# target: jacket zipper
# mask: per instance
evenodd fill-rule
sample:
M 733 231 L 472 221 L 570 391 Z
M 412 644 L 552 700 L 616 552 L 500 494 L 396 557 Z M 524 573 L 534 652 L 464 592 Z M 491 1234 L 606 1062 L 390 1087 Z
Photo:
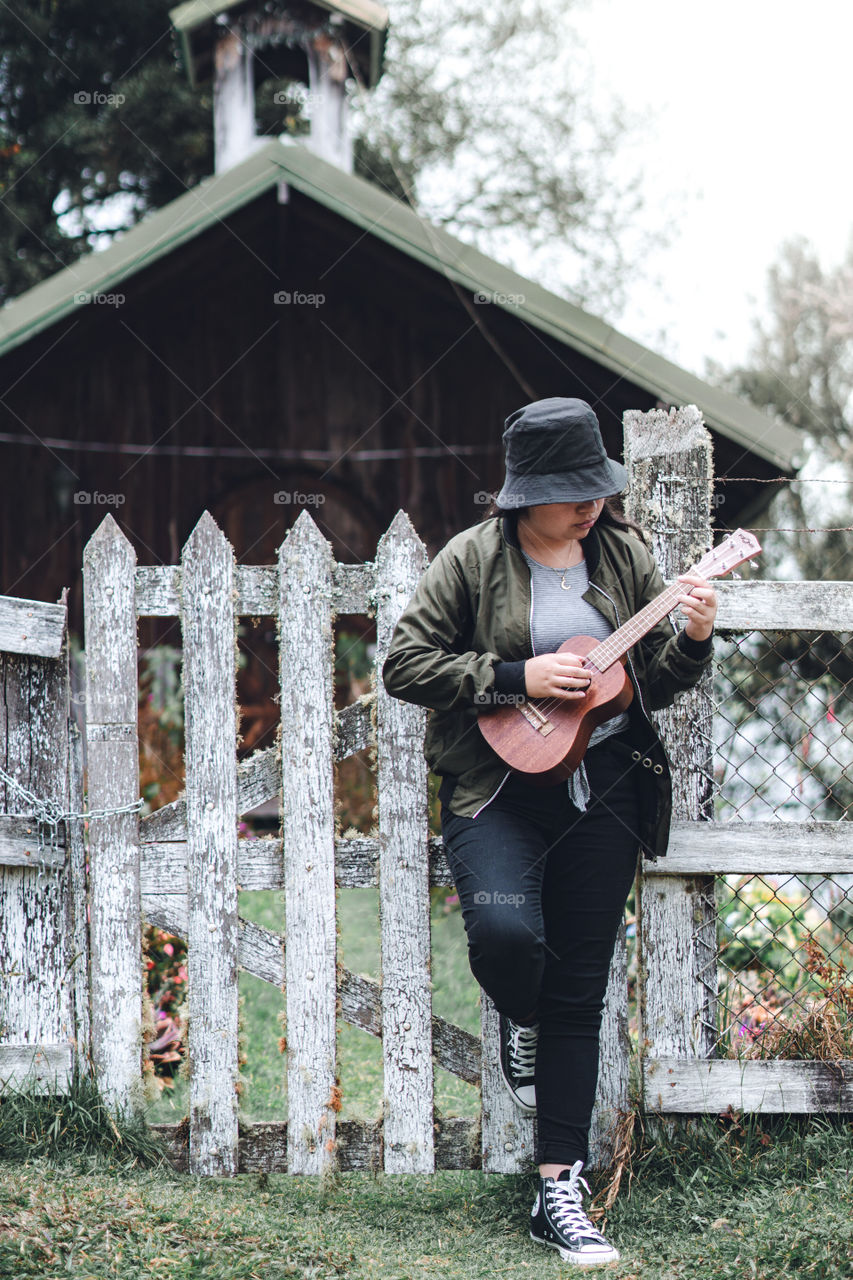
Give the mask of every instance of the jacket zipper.
M 472 820 L 477 818 L 482 811 L 496 798 L 509 776 L 512 770 L 508 770 L 495 791 L 480 807 L 472 816 Z
M 530 584 L 531 600 L 528 618 L 528 627 L 531 651 L 533 656 L 536 656 L 532 628 L 532 621 L 534 605 L 534 593 L 532 573 L 530 575 Z M 513 770 L 508 770 L 495 791 L 480 807 L 472 816 L 472 820 L 477 818 L 479 815 L 497 796 Z

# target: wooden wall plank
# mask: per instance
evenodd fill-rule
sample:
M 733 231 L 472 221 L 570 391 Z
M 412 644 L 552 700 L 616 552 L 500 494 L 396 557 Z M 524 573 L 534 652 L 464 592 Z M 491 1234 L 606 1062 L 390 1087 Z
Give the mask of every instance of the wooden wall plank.
M 72 979 L 68 971 L 73 956 L 65 920 L 68 892 L 64 831 L 26 818 L 5 816 L 0 823 L 0 843 L 5 851 L 0 866 L 0 1042 L 30 1044 L 73 1044 L 75 1037 Z M 59 813 L 68 808 L 67 732 L 68 690 L 67 654 L 64 647 L 57 659 L 0 654 L 0 691 L 4 722 L 0 739 L 0 763 L 17 784 Z M 9 782 L 0 788 L 0 806 L 19 816 L 33 803 Z M 49 843 L 55 833 L 57 848 Z
M 140 566 L 136 572 L 136 603 L 139 616 L 178 616 L 180 612 L 181 566 Z M 256 566 L 236 565 L 235 570 L 235 611 L 238 616 L 275 616 L 278 608 L 278 572 L 276 566 Z M 335 613 L 343 614 L 365 614 L 369 612 L 373 583 L 373 564 L 333 564 L 332 601 Z
M 731 1106 L 735 1111 L 788 1114 L 835 1113 L 853 1113 L 853 1061 L 684 1059 L 673 1057 L 649 1057 L 643 1065 L 644 1093 L 647 1109 L 662 1114 L 720 1113 Z
M 718 822 L 698 823 L 677 821 L 673 823 L 671 842 L 666 857 L 646 866 L 646 875 L 743 874 L 853 874 L 853 824 L 846 822 Z
M 237 813 L 236 622 L 233 598 L 233 550 L 206 511 L 184 547 L 182 585 L 186 752 L 186 808 L 188 831 L 188 977 L 190 1080 L 190 1168 L 196 1174 L 232 1175 L 237 1170 L 238 996 L 237 971 Z
M 64 603 L 52 604 L 0 595 L 0 652 L 56 659 L 60 657 L 64 641 L 66 622 L 66 607 Z
M 44 1084 L 51 1090 L 66 1087 L 71 1077 L 73 1066 L 73 1045 L 69 1042 L 56 1044 L 32 1043 L 7 1043 L 0 1044 L 0 1088 L 9 1085 L 14 1086 Z
M 377 636 L 376 663 L 378 808 L 380 841 L 379 872 L 384 1083 L 384 1156 L 386 1172 L 430 1172 L 434 1166 L 432 1046 L 431 1042 L 430 927 L 427 840 L 427 779 L 423 748 L 425 716 L 422 708 L 389 697 L 379 676 L 398 617 L 411 596 L 426 564 L 426 551 L 406 515 L 400 511 L 380 541 L 376 558 L 376 602 Z
M 288 1165 L 294 1173 L 321 1173 L 335 1163 L 336 1082 L 336 919 L 333 761 L 332 748 L 333 704 L 332 548 L 305 510 L 288 533 L 280 553 L 279 633 L 280 637 L 282 817 L 285 883 L 287 1031 Z
M 832 615 L 836 630 L 853 630 L 853 585 L 846 581 L 794 582 L 765 580 L 721 580 L 718 585 L 719 598 L 718 631 L 748 632 L 754 630 L 815 630 L 817 619 Z M 139 616 L 179 616 L 180 566 L 140 566 L 136 571 L 136 597 Z M 275 614 L 276 572 L 273 566 L 237 566 L 237 600 L 235 606 L 238 616 L 262 616 Z M 374 568 L 370 563 L 361 565 L 335 564 L 333 580 L 334 604 L 336 613 L 367 614 L 373 588 Z M 60 606 L 38 604 L 39 609 L 58 610 Z M 669 585 L 675 578 L 664 576 Z M 12 653 L 26 651 L 9 648 Z M 30 608 L 34 602 L 22 602 Z
M 719 604 L 717 629 L 721 631 L 748 632 L 755 629 L 770 631 L 798 630 L 809 631 L 820 630 L 830 620 L 834 631 L 853 631 L 853 584 L 847 581 L 804 581 L 788 582 L 724 579 L 717 583 Z
M 40 854 L 39 845 L 39 822 L 33 815 L 25 816 L 0 814 L 0 866 L 34 866 L 38 862 L 42 862 L 47 867 L 57 868 L 63 865 L 65 857 L 65 845 L 64 832 L 60 829 L 55 848 L 46 848 Z
M 117 1109 L 141 1108 L 142 1000 L 138 836 L 138 814 L 131 812 L 89 820 L 91 920 L 92 1054 L 97 1080 L 106 1099 Z M 137 630 L 134 596 L 135 552 L 112 517 L 107 515 L 87 545 L 84 554 L 84 614 L 85 618 L 88 793 L 89 810 L 111 810 L 135 803 L 139 796 L 137 701 Z
M 252 838 L 240 837 L 238 841 L 238 887 L 245 890 L 282 890 L 284 886 L 281 840 L 272 837 Z M 141 881 L 144 892 L 186 893 L 187 846 L 185 840 L 141 844 Z M 337 886 L 348 888 L 368 888 L 378 885 L 379 841 L 377 837 L 339 837 L 335 842 L 335 878 Z M 451 886 L 452 880 L 440 837 L 429 839 L 429 887 Z M 19 865 L 30 861 L 25 852 L 32 843 L 19 835 L 10 835 L 4 845 L 3 821 L 0 817 L 0 864 Z
M 88 857 L 83 818 L 77 817 L 66 822 L 68 858 L 68 897 L 66 917 L 66 933 L 71 951 L 71 978 L 73 985 L 76 1049 L 80 1066 L 88 1073 L 92 1068 L 91 1019 L 89 901 L 87 863 Z M 75 722 L 69 723 L 69 812 L 82 814 L 85 808 L 82 734 Z
M 275 1172 L 290 1172 L 287 1161 L 287 1124 L 282 1122 L 269 1122 L 244 1126 L 241 1133 L 239 1151 L 239 1173 Z M 383 1127 L 381 1122 L 352 1120 L 338 1123 L 338 1147 L 339 1169 L 344 1172 L 380 1172 L 382 1168 L 383 1148 Z M 439 1118 L 435 1125 L 436 1167 L 442 1169 L 473 1169 L 479 1167 L 479 1121 L 462 1118 Z M 185 1128 L 179 1125 L 154 1125 L 154 1130 L 160 1134 L 167 1146 L 170 1161 L 178 1171 L 187 1171 L 188 1164 Z

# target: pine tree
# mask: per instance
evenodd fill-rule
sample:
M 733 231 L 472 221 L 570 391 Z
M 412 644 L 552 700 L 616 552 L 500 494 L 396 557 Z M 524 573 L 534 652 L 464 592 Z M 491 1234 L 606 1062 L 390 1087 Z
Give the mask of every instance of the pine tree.
M 391 27 L 385 73 L 376 90 L 353 93 L 356 170 L 460 235 L 577 301 L 592 303 L 614 315 L 649 245 L 632 231 L 640 204 L 637 180 L 611 171 L 626 130 L 618 111 L 598 118 L 585 106 L 566 0 L 391 0 Z M 168 15 L 175 0 L 118 0 L 106 7 L 87 0 L 9 0 L 0 6 L 0 192 L 5 214 L 0 231 L 0 302 L 15 296 L 188 190 L 213 171 L 212 86 L 190 87 Z M 256 67 L 256 125 L 259 135 L 303 134 L 308 126 L 297 96 L 277 92 L 290 83 L 266 74 L 263 58 Z
M 105 236 L 130 226 L 149 209 L 161 207 L 195 184 L 213 168 L 210 94 L 193 91 L 179 67 L 165 0 L 114 0 L 113 4 L 94 6 L 90 0 L 67 0 L 59 6 L 46 0 L 9 0 L 0 7 L 0 190 L 5 216 L 0 224 L 0 300 L 10 299 L 99 245 Z

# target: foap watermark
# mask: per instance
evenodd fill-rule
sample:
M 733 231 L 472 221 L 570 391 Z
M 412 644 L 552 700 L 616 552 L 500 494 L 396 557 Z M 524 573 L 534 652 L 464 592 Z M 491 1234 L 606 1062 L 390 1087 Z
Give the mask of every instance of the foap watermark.
M 476 694 L 474 700 L 478 706 L 506 706 L 521 705 L 527 700 L 525 695 L 508 693 L 493 690 Z
M 119 93 L 107 93 L 97 90 L 93 91 L 79 90 L 74 93 L 73 98 L 74 105 L 91 105 L 119 107 L 125 103 L 126 96 Z
M 78 505 L 113 506 L 119 507 L 125 504 L 126 495 L 119 493 L 105 493 L 97 490 L 93 491 L 80 490 L 75 492 L 73 496 L 73 504 Z
M 326 298 L 323 293 L 307 293 L 296 291 L 277 291 L 274 296 L 275 305 L 292 305 L 320 307 L 325 304 Z
M 326 500 L 326 495 L 322 493 L 307 493 L 300 491 L 288 491 L 282 490 L 274 493 L 273 500 L 275 505 L 322 506 Z
M 118 293 L 93 293 L 86 291 L 80 291 L 74 294 L 74 303 L 77 305 L 86 305 L 91 304 L 103 306 L 119 306 L 123 305 L 126 299 L 124 294 Z
M 478 905 L 496 905 L 519 906 L 525 904 L 526 898 L 524 894 L 516 893 L 506 893 L 499 891 L 494 892 L 482 890 L 473 894 L 473 902 Z
M 300 84 L 293 84 L 282 90 L 276 91 L 273 95 L 273 100 L 276 105 L 295 106 L 311 109 L 321 104 L 323 96 L 319 91 L 311 90 Z
M 474 303 L 478 305 L 523 306 L 526 301 L 526 295 L 519 293 L 507 293 L 479 290 L 473 294 Z
M 497 494 L 484 491 L 476 491 L 473 496 L 474 505 L 485 506 L 497 501 Z M 526 499 L 524 494 L 514 494 L 512 503 L 513 507 L 520 507 L 526 505 Z

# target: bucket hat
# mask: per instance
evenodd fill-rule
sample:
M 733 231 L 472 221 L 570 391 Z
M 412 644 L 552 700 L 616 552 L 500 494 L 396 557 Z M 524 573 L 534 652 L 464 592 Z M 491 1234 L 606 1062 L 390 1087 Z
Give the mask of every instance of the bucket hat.
M 505 509 L 559 502 L 575 502 L 610 496 L 620 492 L 628 485 L 626 467 L 606 455 L 597 417 L 589 404 L 581 399 L 554 397 L 533 402 L 513 412 L 506 420 L 503 435 L 506 463 L 506 474 L 503 486 L 495 501 Z

